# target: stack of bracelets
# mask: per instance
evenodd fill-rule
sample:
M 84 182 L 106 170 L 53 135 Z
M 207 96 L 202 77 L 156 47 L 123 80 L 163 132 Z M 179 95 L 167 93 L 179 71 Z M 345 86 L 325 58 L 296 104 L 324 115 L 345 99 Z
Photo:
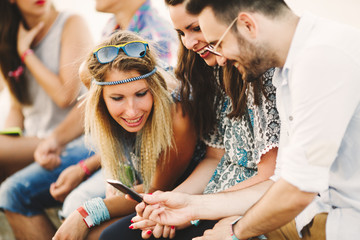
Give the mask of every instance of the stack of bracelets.
M 83 220 L 89 229 L 94 226 L 100 225 L 101 223 L 110 219 L 110 214 L 102 198 L 99 197 L 86 201 L 83 206 L 79 207 L 77 210 L 81 215 L 83 218 Z

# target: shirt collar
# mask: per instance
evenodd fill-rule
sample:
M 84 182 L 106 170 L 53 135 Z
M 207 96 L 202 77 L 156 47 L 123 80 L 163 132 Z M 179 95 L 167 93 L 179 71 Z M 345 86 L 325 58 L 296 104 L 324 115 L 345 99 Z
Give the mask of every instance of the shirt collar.
M 283 84 L 287 84 L 288 76 L 287 76 L 295 60 L 299 53 L 301 53 L 305 42 L 306 42 L 314 28 L 317 17 L 309 12 L 305 12 L 301 17 L 297 26 L 286 60 L 284 66 L 281 68 L 277 68 L 274 74 L 275 82 L 274 80 L 274 85 L 277 87 Z
M 283 79 L 283 75 L 282 72 L 283 68 L 275 68 L 275 69 L 272 82 L 275 87 L 275 88 L 279 88 L 280 87 L 282 83 L 284 78 Z

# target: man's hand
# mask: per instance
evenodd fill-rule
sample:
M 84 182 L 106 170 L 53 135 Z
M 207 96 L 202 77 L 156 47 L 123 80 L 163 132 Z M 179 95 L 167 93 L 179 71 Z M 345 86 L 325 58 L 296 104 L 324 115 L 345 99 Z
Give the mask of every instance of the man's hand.
M 82 240 L 86 238 L 86 237 L 89 232 L 89 230 L 83 220 L 83 218 L 78 211 L 74 211 L 64 222 L 57 231 L 52 239 L 53 240 Z
M 36 162 L 46 169 L 51 170 L 52 170 L 61 164 L 60 154 L 63 147 L 64 146 L 60 146 L 56 140 L 56 139 L 52 137 L 48 137 L 39 143 L 34 153 L 34 158 Z
M 213 229 L 210 229 L 205 231 L 203 236 L 195 238 L 192 239 L 195 240 L 219 240 L 217 239 L 231 240 L 232 230 L 232 223 L 239 217 L 237 216 L 231 216 L 233 217 L 228 217 L 221 220 L 215 225 Z
M 177 226 L 185 224 L 189 222 L 194 219 L 194 214 L 196 207 L 193 200 L 196 196 L 192 196 L 184 193 L 166 192 L 157 191 L 151 195 L 148 194 L 144 195 L 144 201 L 136 206 L 136 210 L 139 216 L 143 217 L 143 218 L 152 220 L 160 224 L 164 225 L 173 226 Z M 145 201 L 148 205 L 144 204 Z
M 53 197 L 54 199 L 58 201 L 63 202 L 64 200 L 70 192 L 80 184 L 85 178 L 85 173 L 78 164 L 70 166 L 62 171 L 57 180 L 55 183 L 51 184 L 50 189 L 50 193 Z

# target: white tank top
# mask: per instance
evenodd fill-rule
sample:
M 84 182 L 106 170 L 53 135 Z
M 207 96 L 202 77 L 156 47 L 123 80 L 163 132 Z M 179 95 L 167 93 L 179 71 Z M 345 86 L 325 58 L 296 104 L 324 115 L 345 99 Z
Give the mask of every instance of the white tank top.
M 31 106 L 23 106 L 24 124 L 24 131 L 27 136 L 35 136 L 41 138 L 48 136 L 51 132 L 66 116 L 73 106 L 68 107 L 63 109 L 58 107 L 30 73 L 30 71 L 26 70 L 25 74 L 27 80 L 30 97 L 32 104 Z M 47 34 L 33 50 L 36 55 L 47 68 L 55 74 L 59 74 L 59 66 L 61 45 L 61 41 L 64 24 L 71 14 L 62 12 L 60 13 Z M 82 94 L 85 90 L 83 85 L 79 94 Z

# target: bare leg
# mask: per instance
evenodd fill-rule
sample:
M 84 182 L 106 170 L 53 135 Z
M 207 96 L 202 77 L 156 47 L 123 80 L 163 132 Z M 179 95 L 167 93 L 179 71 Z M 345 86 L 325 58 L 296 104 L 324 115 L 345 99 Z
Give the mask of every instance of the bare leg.
M 54 235 L 56 230 L 51 222 L 45 214 L 33 216 L 34 217 L 27 217 L 23 215 L 16 213 L 5 211 L 5 214 L 11 227 L 12 227 L 16 239 L 21 240 L 30 240 L 34 239 L 39 240 L 47 240 L 51 239 Z
M 33 156 L 35 149 L 41 140 L 35 137 L 13 137 L 2 135 L 0 135 L 0 184 L 7 177 L 28 165 L 34 161 Z

